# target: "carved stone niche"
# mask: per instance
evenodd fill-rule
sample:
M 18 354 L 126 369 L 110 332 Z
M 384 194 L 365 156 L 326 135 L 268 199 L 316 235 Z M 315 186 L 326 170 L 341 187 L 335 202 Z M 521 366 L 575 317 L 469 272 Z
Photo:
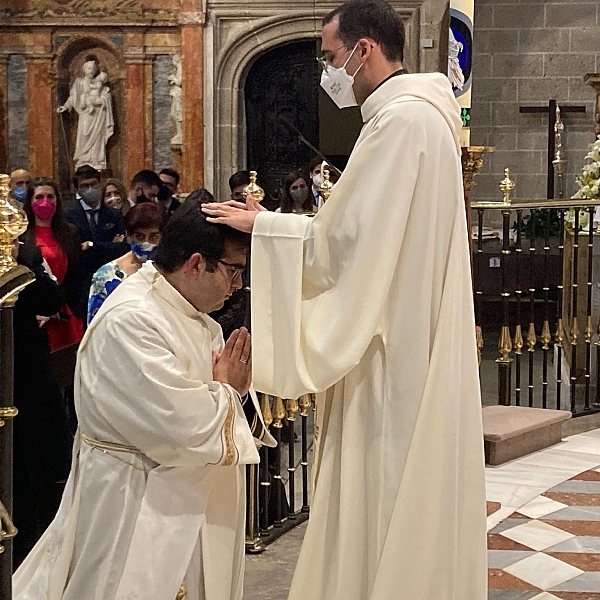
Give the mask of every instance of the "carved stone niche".
M 76 111 L 57 114 L 55 109 L 64 104 L 69 96 L 71 87 L 76 79 L 82 76 L 82 65 L 93 56 L 97 60 L 100 70 L 106 73 L 112 98 L 114 122 L 114 133 L 108 141 L 106 151 L 108 168 L 103 174 L 107 177 L 122 178 L 123 153 L 123 67 L 121 50 L 108 39 L 102 36 L 72 36 L 61 44 L 57 50 L 55 57 L 56 89 L 54 110 L 55 132 L 54 138 L 58 146 L 57 161 L 55 172 L 59 174 L 59 184 L 62 189 L 71 189 L 71 176 L 74 171 L 73 155 L 76 145 L 78 118 Z

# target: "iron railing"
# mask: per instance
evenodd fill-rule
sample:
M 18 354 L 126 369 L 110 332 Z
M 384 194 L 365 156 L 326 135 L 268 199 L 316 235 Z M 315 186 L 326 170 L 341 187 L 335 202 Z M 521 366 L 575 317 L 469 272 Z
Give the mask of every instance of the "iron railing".
M 484 363 L 491 359 L 483 339 L 498 336 L 498 356 L 495 360 L 498 373 L 498 403 L 570 410 L 575 417 L 600 411 L 600 314 L 600 302 L 594 286 L 599 287 L 594 277 L 594 243 L 598 233 L 594 228 L 594 212 L 599 200 L 545 200 L 513 203 L 505 193 L 505 202 L 479 202 L 471 204 L 475 311 L 478 330 L 478 347 Z

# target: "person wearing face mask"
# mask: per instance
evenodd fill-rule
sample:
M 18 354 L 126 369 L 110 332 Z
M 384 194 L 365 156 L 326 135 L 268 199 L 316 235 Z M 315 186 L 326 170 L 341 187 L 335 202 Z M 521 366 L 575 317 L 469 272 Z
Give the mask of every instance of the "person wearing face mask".
M 24 202 L 27 194 L 27 188 L 30 182 L 31 177 L 27 170 L 23 169 L 15 169 L 10 175 L 10 197 L 16 202 L 18 206 L 22 208 Z
M 23 207 L 28 217 L 28 227 L 22 238 L 25 243 L 37 245 L 57 282 L 61 286 L 67 302 L 45 325 L 48 332 L 51 350 L 57 350 L 80 341 L 83 335 L 83 323 L 74 313 L 73 309 L 77 301 L 78 262 L 81 254 L 79 237 L 76 228 L 64 220 L 61 199 L 55 182 L 47 178 L 38 178 L 31 181 Z
M 310 183 L 300 171 L 292 171 L 287 175 L 282 188 L 281 195 L 280 206 L 276 212 L 289 213 L 296 213 L 300 214 L 316 212 L 316 206 L 313 201 L 313 197 L 310 191 Z
M 163 187 L 163 183 L 158 175 L 154 171 L 148 170 L 142 170 L 134 175 L 131 182 L 128 197 L 129 202 L 131 206 L 146 202 L 158 202 L 158 197 Z
M 462 178 L 460 109 L 447 76 L 441 73 L 406 74 L 403 64 L 405 32 L 401 15 L 385 0 L 348 0 L 325 17 L 321 36 L 322 86 L 339 108 L 359 104 L 364 124 L 344 171 L 322 209 L 312 218 L 273 214 L 247 197 L 245 205 L 226 203 L 203 206 L 212 221 L 252 232 L 252 318 L 255 386 L 265 393 L 286 398 L 317 392 L 318 443 L 315 453 L 315 484 L 310 518 L 288 600 L 484 600 L 487 596 L 486 505 L 483 437 L 469 247 Z
M 137 272 L 147 260 L 153 260 L 161 238 L 164 222 L 164 213 L 160 205 L 153 203 L 143 203 L 131 208 L 125 217 L 125 228 L 127 241 L 131 247 L 131 251 L 121 257 L 102 266 L 93 276 L 89 294 L 87 320 L 89 324 L 106 299 L 125 278 Z
M 73 182 L 76 192 L 76 202 L 64 212 L 66 220 L 77 227 L 81 240 L 82 257 L 78 269 L 77 284 L 78 282 L 77 299 L 74 311 L 82 320 L 86 321 L 89 290 L 93 274 L 103 265 L 127 253 L 129 249 L 124 237 L 125 232 L 123 218 L 121 212 L 107 206 L 103 200 L 102 187 L 100 183 L 101 174 L 90 166 L 82 166 L 74 173 Z
M 124 217 L 131 207 L 128 201 L 127 194 L 125 187 L 120 180 L 111 178 L 106 180 L 102 188 L 102 196 L 104 204 L 109 207 L 120 212 Z
M 322 172 L 323 158 L 316 156 L 310 161 L 308 168 L 309 176 L 312 184 L 311 187 L 311 192 L 313 196 L 313 202 L 318 209 L 321 207 L 322 201 L 320 189 L 323 179 L 322 178 Z

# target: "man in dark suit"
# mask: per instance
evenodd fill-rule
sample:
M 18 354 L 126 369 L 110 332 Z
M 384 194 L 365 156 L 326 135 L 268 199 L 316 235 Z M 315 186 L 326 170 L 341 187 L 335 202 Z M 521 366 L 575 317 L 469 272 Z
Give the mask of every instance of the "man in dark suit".
M 165 217 L 168 220 L 180 205 L 180 203 L 176 196 L 180 179 L 179 173 L 173 169 L 170 168 L 166 168 L 160 171 L 159 176 L 162 182 L 163 188 L 168 192 L 165 196 L 165 200 L 162 200 L 159 192 L 159 200 L 165 211 Z
M 86 320 L 88 295 L 93 274 L 103 265 L 123 255 L 129 251 L 129 246 L 124 240 L 125 229 L 121 212 L 108 207 L 102 202 L 100 179 L 100 173 L 95 169 L 89 166 L 82 166 L 76 172 L 73 178 L 73 183 L 76 193 L 76 201 L 74 205 L 65 210 L 65 219 L 77 227 L 82 243 L 82 251 L 78 268 L 77 294 L 76 305 L 72 308 L 76 315 Z

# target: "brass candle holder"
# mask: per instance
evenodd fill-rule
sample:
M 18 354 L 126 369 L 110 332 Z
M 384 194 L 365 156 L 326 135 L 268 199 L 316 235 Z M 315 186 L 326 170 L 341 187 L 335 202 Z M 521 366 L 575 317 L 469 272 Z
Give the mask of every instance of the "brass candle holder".
M 516 186 L 514 182 L 510 178 L 510 171 L 507 167 L 504 172 L 505 178 L 500 182 L 499 186 L 504 195 L 503 202 L 505 206 L 511 206 L 511 194 Z
M 19 292 L 36 278 L 31 271 L 22 265 L 18 265 L 13 256 L 14 241 L 27 230 L 28 220 L 24 211 L 9 200 L 9 185 L 10 179 L 8 175 L 0 175 L 0 305 L 8 306 L 16 301 Z
M 323 180 L 319 189 L 320 194 L 323 199 L 323 203 L 326 203 L 330 196 L 334 184 L 330 180 L 330 171 L 328 165 L 323 165 L 322 172 Z
M 257 184 L 257 171 L 250 171 L 250 181 L 249 185 L 244 188 L 243 193 L 245 198 L 249 192 L 254 199 L 254 200 L 258 202 L 262 202 L 265 196 L 265 193 L 262 187 Z

